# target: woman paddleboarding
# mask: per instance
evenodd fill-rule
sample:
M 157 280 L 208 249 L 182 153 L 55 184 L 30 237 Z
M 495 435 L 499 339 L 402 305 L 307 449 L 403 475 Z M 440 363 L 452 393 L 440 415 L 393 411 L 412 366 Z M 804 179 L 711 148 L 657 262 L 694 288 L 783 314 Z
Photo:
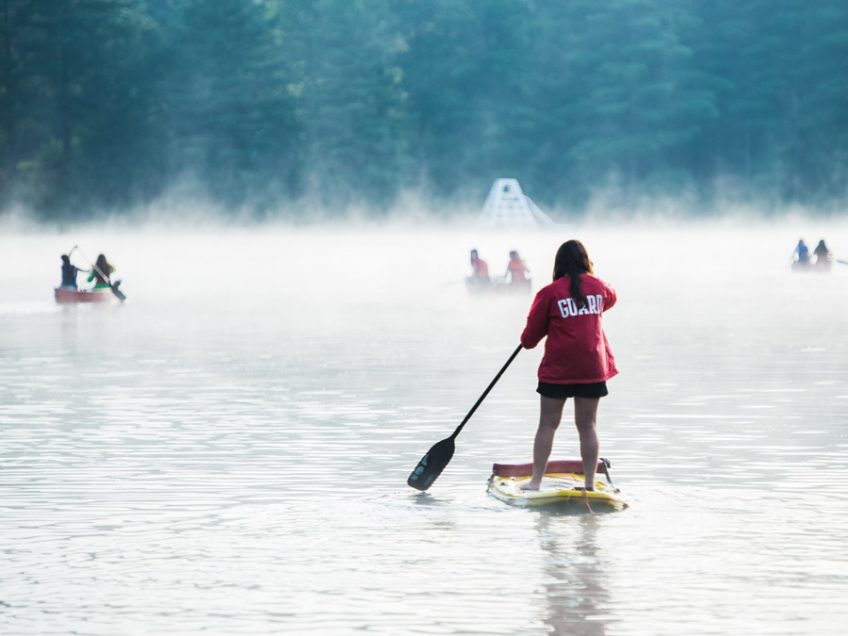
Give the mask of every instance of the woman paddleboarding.
M 599 457 L 599 444 L 596 429 L 596 419 L 600 398 L 609 394 L 605 382 L 617 374 L 614 358 L 602 326 L 602 314 L 616 303 L 616 294 L 612 287 L 593 275 L 592 263 L 581 241 L 569 240 L 560 246 L 556 254 L 552 282 L 537 293 L 530 310 L 526 326 L 521 336 L 521 343 L 524 348 L 533 349 L 546 335 L 545 352 L 538 371 L 538 392 L 541 397 L 539 423 L 534 442 L 532 479 L 522 487 L 526 490 L 538 490 L 550 455 L 556 431 L 560 423 L 565 402 L 569 397 L 574 399 L 575 424 L 579 435 L 586 490 L 594 490 L 594 479 Z

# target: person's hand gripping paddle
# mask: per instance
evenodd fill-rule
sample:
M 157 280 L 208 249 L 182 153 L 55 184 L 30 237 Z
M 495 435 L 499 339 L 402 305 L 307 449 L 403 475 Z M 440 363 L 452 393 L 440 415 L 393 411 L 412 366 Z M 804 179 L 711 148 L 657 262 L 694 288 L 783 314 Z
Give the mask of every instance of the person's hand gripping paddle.
M 451 436 L 435 444 L 423 457 L 408 478 L 407 485 L 422 491 L 427 490 L 438 477 L 450 461 L 454 453 L 455 447 L 455 439 L 468 421 L 512 362 L 521 350 L 523 346 L 519 345 L 512 354 L 456 429 Z

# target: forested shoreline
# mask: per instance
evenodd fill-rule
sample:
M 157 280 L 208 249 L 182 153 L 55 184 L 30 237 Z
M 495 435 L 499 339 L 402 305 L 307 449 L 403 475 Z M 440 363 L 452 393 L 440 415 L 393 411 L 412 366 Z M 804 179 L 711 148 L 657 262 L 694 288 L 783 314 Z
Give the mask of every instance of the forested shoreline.
M 613 188 L 621 197 L 686 196 L 707 208 L 719 197 L 834 208 L 846 200 L 848 169 L 848 4 L 841 0 L 680 0 L 571 0 L 564 2 L 485 0 L 0 0 L 0 208 L 22 204 L 46 220 L 78 218 L 98 210 L 116 211 L 153 201 L 177 185 L 230 209 L 251 209 L 263 216 L 304 198 L 339 211 L 354 203 L 387 210 L 402 192 L 417 191 L 436 203 L 471 194 L 482 198 L 494 177 L 515 176 L 542 206 L 579 209 L 597 192 Z M 291 206 L 288 215 L 308 216 L 308 207 Z

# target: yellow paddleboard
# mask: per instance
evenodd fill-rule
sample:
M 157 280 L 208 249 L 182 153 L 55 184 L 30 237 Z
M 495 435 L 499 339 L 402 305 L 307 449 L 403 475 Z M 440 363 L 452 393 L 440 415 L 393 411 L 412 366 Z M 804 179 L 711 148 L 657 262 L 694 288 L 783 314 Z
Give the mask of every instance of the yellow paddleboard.
M 574 460 L 559 460 L 549 462 L 539 490 L 533 491 L 523 490 L 521 486 L 529 482 L 532 464 L 509 465 L 495 464 L 492 475 L 489 480 L 488 492 L 496 498 L 514 506 L 533 507 L 574 504 L 587 506 L 591 509 L 607 509 L 622 510 L 629 505 L 618 488 L 614 487 L 608 477 L 608 462 L 602 460 L 599 464 L 598 476 L 607 476 L 607 480 L 596 479 L 593 491 L 586 491 L 581 462 Z

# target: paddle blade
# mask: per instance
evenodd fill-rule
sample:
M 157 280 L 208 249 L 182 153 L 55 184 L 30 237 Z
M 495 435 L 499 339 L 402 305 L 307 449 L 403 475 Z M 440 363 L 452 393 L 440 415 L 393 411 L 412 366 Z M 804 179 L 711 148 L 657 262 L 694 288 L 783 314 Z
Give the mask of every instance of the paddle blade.
M 121 281 L 119 280 L 109 286 L 114 295 L 123 303 L 126 299 L 125 295 L 119 288 Z
M 441 473 L 450 461 L 454 453 L 455 447 L 455 443 L 453 438 L 447 438 L 434 445 L 423 457 L 410 475 L 407 481 L 408 485 L 419 490 L 423 491 L 427 490 Z

